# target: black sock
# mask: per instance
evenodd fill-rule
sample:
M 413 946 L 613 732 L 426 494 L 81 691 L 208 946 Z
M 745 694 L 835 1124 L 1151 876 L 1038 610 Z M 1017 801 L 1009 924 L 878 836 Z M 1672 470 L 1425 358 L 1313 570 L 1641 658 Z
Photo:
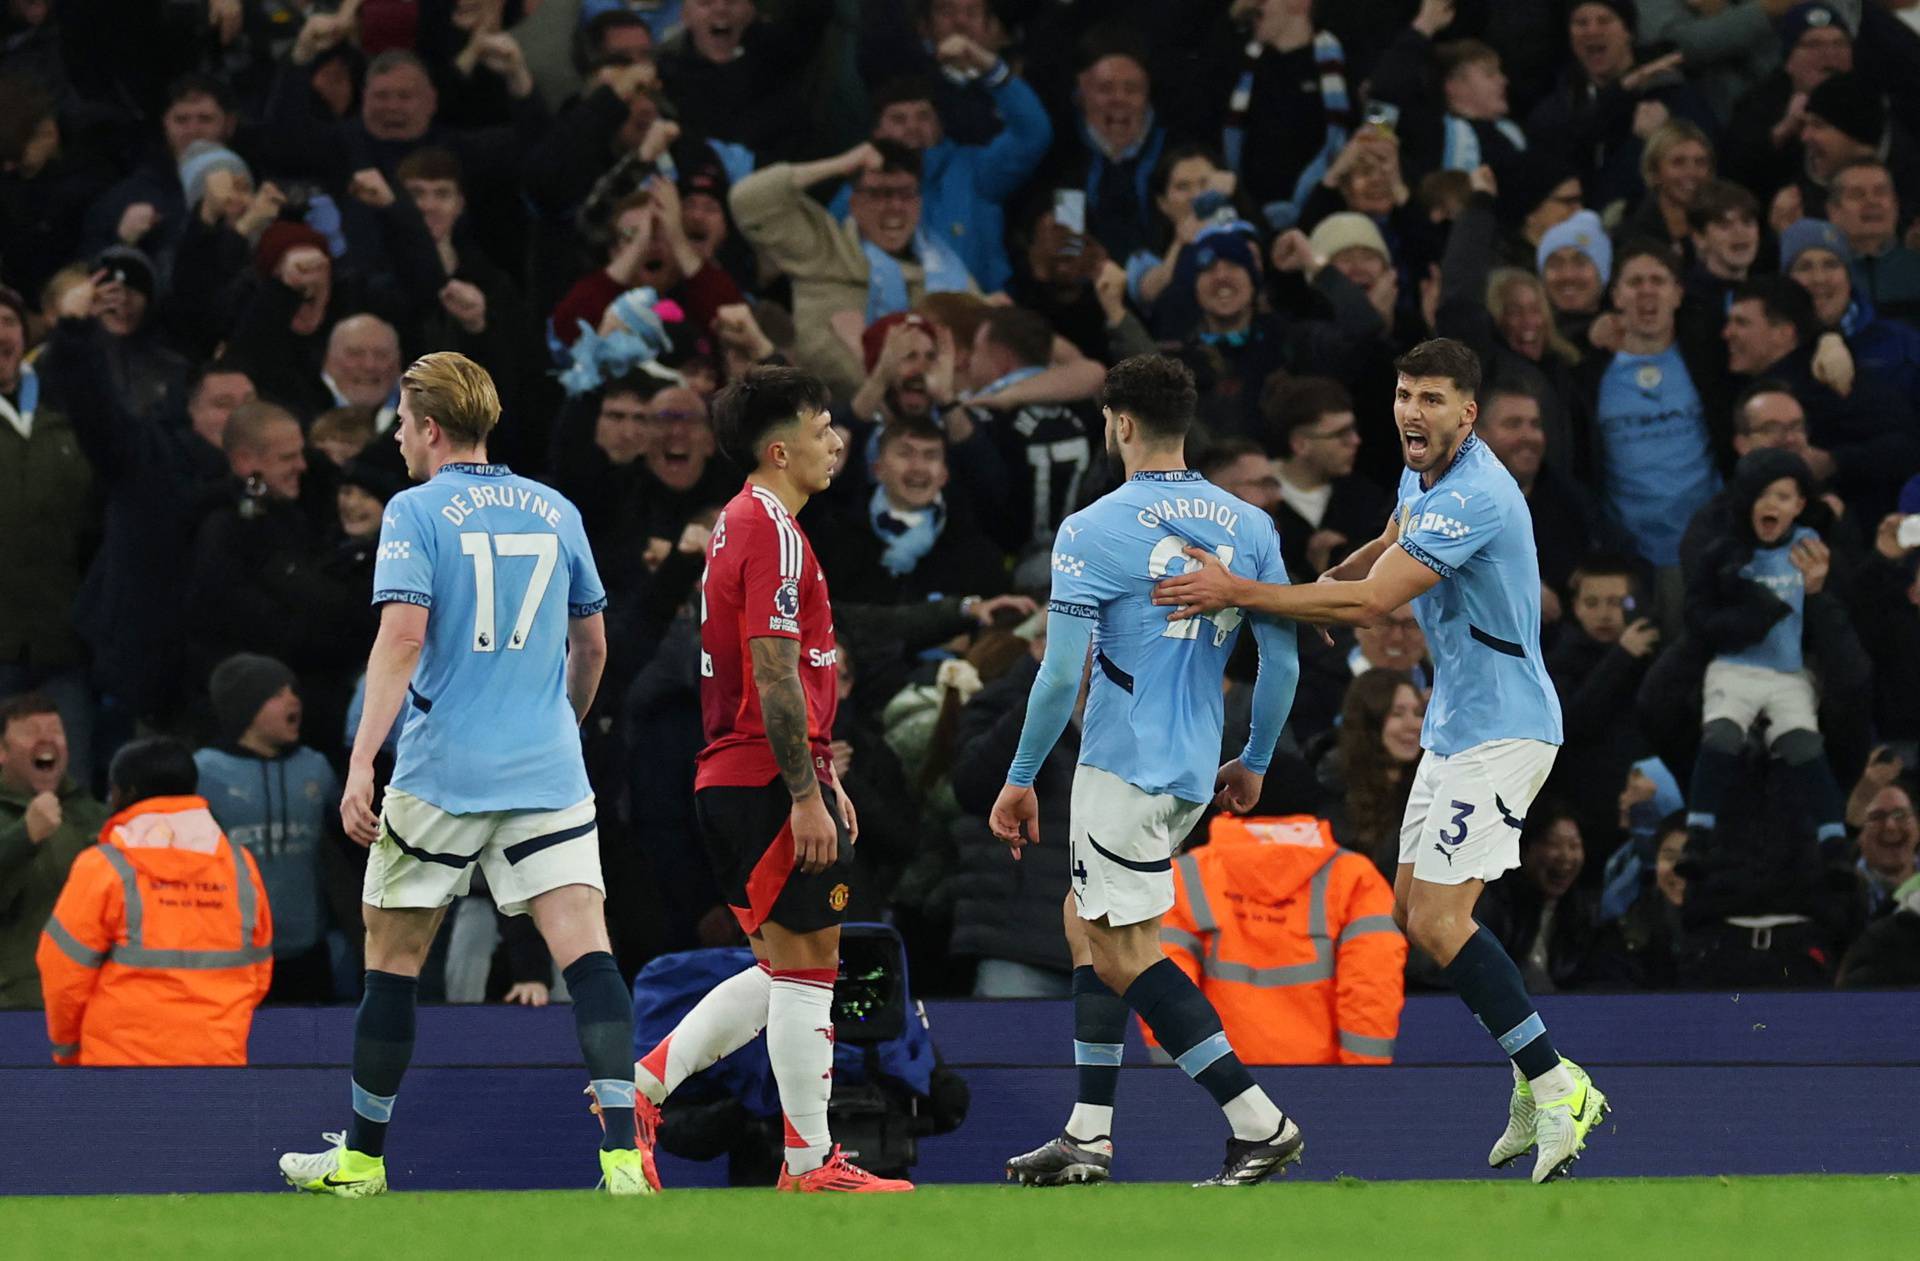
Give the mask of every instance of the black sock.
M 381 1156 L 395 1098 L 411 1058 L 414 1044 L 417 978 L 371 970 L 365 972 L 363 997 L 357 1011 L 352 1062 L 352 1116 L 345 1146 L 364 1155 Z
M 1128 1005 L 1099 979 L 1092 965 L 1076 967 L 1073 974 L 1075 1060 L 1078 1072 L 1078 1103 L 1111 1108 L 1114 1102 L 1123 1054 Z M 1101 1135 L 1077 1136 L 1090 1140 Z
M 1560 1059 L 1525 987 L 1520 972 L 1496 938 L 1483 926 L 1476 925 L 1476 931 L 1442 971 L 1452 986 L 1525 1077 L 1533 1080 L 1557 1066 Z
M 602 1148 L 609 1151 L 634 1147 L 635 1136 L 633 1063 L 635 1058 L 631 996 L 610 953 L 597 951 L 581 956 L 563 970 L 574 1010 L 578 1038 L 605 1129 Z
M 1223 1107 L 1257 1084 L 1233 1051 L 1215 1010 L 1186 974 L 1170 959 L 1163 959 L 1141 973 L 1126 990 L 1125 1001 L 1140 1016 L 1173 1059 Z
M 1689 785 L 1687 822 L 1690 827 L 1698 826 L 1710 830 L 1717 825 L 1717 814 L 1729 795 L 1738 785 L 1741 768 L 1741 758 L 1737 750 L 1731 752 L 1713 748 L 1703 742 L 1697 757 L 1693 775 Z

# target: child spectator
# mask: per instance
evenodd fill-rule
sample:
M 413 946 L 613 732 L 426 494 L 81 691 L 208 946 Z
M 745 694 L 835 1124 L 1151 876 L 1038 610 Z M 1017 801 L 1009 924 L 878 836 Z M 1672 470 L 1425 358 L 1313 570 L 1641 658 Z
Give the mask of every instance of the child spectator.
M 1813 531 L 1798 523 L 1812 488 L 1805 462 L 1785 451 L 1760 449 L 1742 458 L 1729 490 L 1729 531 L 1707 546 L 1687 583 L 1686 618 L 1689 631 L 1700 639 L 1711 656 L 1706 672 L 1701 748 L 1692 781 L 1690 825 L 1711 828 L 1733 782 L 1750 727 L 1764 717 L 1768 723 L 1766 741 L 1794 783 L 1803 806 L 1811 809 L 1820 841 L 1844 840 L 1843 805 L 1818 727 L 1814 686 L 1803 649 L 1808 623 L 1825 589 L 1830 552 Z

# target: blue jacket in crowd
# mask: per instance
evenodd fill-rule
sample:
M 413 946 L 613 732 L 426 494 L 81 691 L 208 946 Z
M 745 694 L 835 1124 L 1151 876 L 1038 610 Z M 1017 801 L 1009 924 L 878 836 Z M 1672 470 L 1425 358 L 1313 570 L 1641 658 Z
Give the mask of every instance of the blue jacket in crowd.
M 264 759 L 235 746 L 203 748 L 194 755 L 199 772 L 199 790 L 228 839 L 250 850 L 259 868 L 273 914 L 275 957 L 288 958 L 305 954 L 323 942 L 326 930 L 322 856 L 342 788 L 326 758 L 313 749 L 299 745 L 277 758 Z

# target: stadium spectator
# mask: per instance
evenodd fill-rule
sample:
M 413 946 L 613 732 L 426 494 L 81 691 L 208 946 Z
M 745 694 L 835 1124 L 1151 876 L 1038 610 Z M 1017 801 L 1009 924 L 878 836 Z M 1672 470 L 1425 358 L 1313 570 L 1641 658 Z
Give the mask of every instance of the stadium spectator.
M 1747 91 L 1737 103 L 1729 119 L 1729 172 L 1763 201 L 1770 202 L 1776 191 L 1800 178 L 1805 157 L 1802 137 L 1807 124 L 1811 95 L 1829 80 L 1854 69 L 1855 51 L 1852 31 L 1836 7 L 1827 3 L 1795 4 L 1778 18 L 1780 62 L 1767 76 Z
M 681 122 L 690 132 L 740 146 L 755 161 L 763 165 L 796 158 L 801 152 L 816 152 L 808 126 L 814 115 L 805 93 L 807 68 L 826 35 L 833 9 L 832 0 L 797 0 L 781 7 L 780 21 L 762 17 L 754 0 L 690 0 L 683 6 L 681 29 L 661 44 L 657 58 L 662 87 L 679 110 Z
M 1837 983 L 1841 988 L 1910 987 L 1920 983 L 1920 877 L 1913 877 L 1896 891 L 1897 909 L 1869 926 L 1842 960 Z
M 269 990 L 274 917 L 252 854 L 225 838 L 196 789 L 196 769 L 187 747 L 166 737 L 152 737 L 130 743 L 116 755 L 110 773 L 110 810 L 100 843 L 77 857 L 35 952 L 46 997 L 48 1034 L 55 1064 L 88 1066 L 245 1065 L 252 1013 Z M 190 899 L 165 892 L 184 884 L 194 890 Z
M 1778 54 L 1772 22 L 1798 0 L 1737 0 L 1733 3 L 1696 5 L 1686 0 L 1637 0 L 1639 37 L 1650 45 L 1671 46 L 1682 54 L 1682 64 L 1690 80 L 1712 108 L 1717 119 L 1726 120 L 1739 99 L 1775 67 Z
M 924 78 L 933 85 L 933 101 L 944 131 L 960 144 L 984 144 L 994 138 L 1001 125 L 988 75 L 973 68 L 964 44 L 999 50 L 1006 41 L 1006 33 L 988 0 L 915 0 L 909 4 L 863 4 L 858 61 L 861 76 L 870 84 L 882 84 L 901 74 Z
M 1367 856 L 1383 874 L 1392 875 L 1397 864 L 1400 825 L 1420 754 L 1420 737 L 1426 699 L 1404 670 L 1372 666 L 1351 682 L 1342 707 L 1337 738 L 1319 766 L 1320 784 L 1341 806 L 1332 813 L 1331 826 L 1341 846 Z
M 872 494 L 853 504 L 850 520 L 843 516 L 820 531 L 819 556 L 837 598 L 860 604 L 887 604 L 924 599 L 952 592 L 983 596 L 999 595 L 1007 583 L 1003 555 L 972 518 L 969 501 L 945 496 L 949 476 L 945 436 L 930 421 L 899 420 L 877 433 Z
M 179 410 L 180 394 L 190 370 L 185 360 L 164 343 L 149 317 L 155 300 L 157 279 L 151 258 L 131 246 L 115 246 L 101 253 L 89 265 L 100 279 L 93 289 L 99 325 L 105 332 L 110 383 L 129 411 L 145 418 L 157 418 Z
M 1033 184 L 1038 188 L 1082 191 L 1083 231 L 1099 243 L 1109 258 L 1127 259 L 1152 245 L 1153 202 L 1148 187 L 1168 142 L 1168 131 L 1155 117 L 1147 55 L 1127 39 L 1110 32 L 1095 32 L 1081 46 L 1075 71 L 1075 104 L 1070 126 L 1056 126 L 1053 152 Z
M 852 352 L 836 331 L 836 317 L 853 317 L 856 329 L 911 306 L 927 293 L 978 289 L 960 256 L 936 234 L 922 230 L 921 155 L 889 141 L 864 143 L 838 156 L 797 165 L 779 164 L 762 168 L 733 187 L 729 200 L 735 217 L 748 240 L 794 282 L 794 317 L 800 335 L 795 354 L 800 364 L 823 375 L 839 394 L 860 384 Z M 805 191 L 835 177 L 851 179 L 850 222 L 838 225 Z
M 1660 629 L 1646 613 L 1633 565 L 1624 559 L 1595 554 L 1583 560 L 1566 585 L 1569 613 L 1546 659 L 1561 702 L 1565 740 L 1545 789 L 1565 803 L 1583 836 L 1595 845 L 1595 872 L 1610 856 L 1619 785 L 1646 751 L 1634 710 L 1634 699 L 1660 642 Z
M 1901 206 L 1889 166 L 1876 155 L 1853 160 L 1837 169 L 1831 179 L 1826 216 L 1845 237 L 1851 254 L 1855 284 L 1881 317 L 1914 323 L 1920 316 L 1920 252 L 1901 244 L 1899 237 Z
M 1702 319 L 1722 320 L 1739 286 L 1748 279 L 1758 255 L 1760 242 L 1760 211 L 1753 194 L 1742 186 L 1723 179 L 1710 179 L 1701 186 L 1685 211 L 1690 238 L 1692 264 L 1685 274 L 1683 312 L 1697 312 Z
M 1535 266 L 1543 284 L 1554 321 L 1577 347 L 1589 345 L 1589 328 L 1601 310 L 1614 267 L 1613 248 L 1596 213 L 1581 209 L 1545 231 L 1540 237 L 1535 250 Z
M 301 427 L 291 414 L 269 403 L 255 401 L 235 411 L 223 439 L 233 477 L 196 525 L 187 590 L 187 662 L 192 688 L 202 688 L 214 665 L 237 652 L 260 652 L 287 663 L 301 679 L 301 691 L 319 729 L 336 730 L 374 622 L 363 584 L 354 584 L 326 569 L 330 551 L 325 534 L 301 499 L 332 507 L 334 490 L 310 488 Z
M 1273 513 L 1281 506 L 1280 480 L 1275 470 L 1275 463 L 1260 444 L 1246 439 L 1231 439 L 1209 445 L 1194 465 L 1207 480 L 1264 512 Z
M 1913 797 L 1897 777 L 1904 766 L 1897 756 L 1879 749 L 1850 796 L 1847 813 L 1849 824 L 1857 827 L 1858 868 L 1867 894 L 1870 916 L 1875 918 L 1890 913 L 1895 907 L 1896 891 L 1916 874 L 1916 848 L 1920 848 L 1920 822 L 1916 821 Z
M 1477 39 L 1460 39 L 1437 44 L 1436 39 L 1452 22 L 1456 7 L 1452 0 L 1423 0 L 1412 21 L 1376 63 L 1369 83 L 1368 100 L 1392 103 L 1399 111 L 1395 129 L 1406 152 L 1407 171 L 1415 183 L 1434 170 L 1471 171 L 1485 164 L 1499 177 L 1507 177 L 1525 157 L 1528 143 L 1519 125 L 1508 117 L 1507 81 L 1498 51 Z
M 1663 124 L 1646 137 L 1640 164 L 1642 180 L 1648 191 L 1635 211 L 1624 220 L 1618 231 L 1621 238 L 1666 241 L 1684 274 L 1693 261 L 1692 231 L 1689 216 L 1702 188 L 1714 176 L 1714 150 L 1708 134 L 1692 122 L 1675 118 Z
M 0 78 L 0 188 L 0 242 L 5 242 L 6 282 L 35 295 L 61 266 L 78 255 L 87 209 L 111 180 L 111 171 L 83 149 L 73 150 L 63 132 L 56 96 L 45 79 L 23 69 L 7 69 Z
M 922 153 L 923 217 L 959 257 L 984 291 L 1004 290 L 1011 275 L 1004 236 L 1002 207 L 1021 187 L 1048 151 L 1053 131 L 1039 99 L 1002 59 L 963 35 L 953 41 L 947 64 L 986 83 L 1002 122 L 998 134 L 985 144 L 963 144 L 945 137 L 935 102 L 938 91 L 929 77 L 886 80 L 874 97 L 874 140 L 888 139 Z M 851 190 L 843 190 L 829 209 L 844 216 Z
M 1639 556 L 1661 573 L 1655 603 L 1669 616 L 1684 524 L 1718 490 L 1720 453 L 1731 444 L 1719 428 L 1725 413 L 1719 355 L 1711 345 L 1681 345 L 1676 317 L 1682 296 L 1677 267 L 1662 246 L 1644 242 L 1626 248 L 1616 261 L 1612 291 L 1622 335 L 1617 353 L 1598 352 L 1583 362 L 1579 374 L 1594 417 L 1591 462 L 1602 488 L 1602 504 L 1612 524 L 1625 533 Z
M 1201 989 L 1218 1011 L 1226 1033 L 1246 1062 L 1264 1064 L 1391 1064 L 1403 1000 L 1407 942 L 1392 920 L 1392 888 L 1363 856 L 1337 846 L 1328 822 L 1307 816 L 1265 818 L 1218 815 L 1211 824 L 1206 844 L 1175 859 L 1175 903 L 1160 927 L 1161 948 Z
M 269 657 L 241 653 L 218 664 L 209 682 L 217 739 L 194 754 L 200 789 L 224 835 L 251 853 L 274 912 L 274 968 L 269 1002 L 328 1002 L 334 997 L 325 891 L 325 859 L 337 830 L 338 779 L 323 755 L 301 744 L 301 703 L 291 669 Z
M 42 1008 L 41 983 L 34 956 L 39 937 L 76 857 L 97 841 L 108 811 L 68 774 L 68 749 L 64 726 L 52 699 L 40 694 L 28 693 L 0 700 L 0 1009 Z
M 1261 406 L 1269 449 L 1284 453 L 1274 460 L 1280 503 L 1274 510 L 1289 568 L 1301 581 L 1316 577 L 1356 545 L 1376 535 L 1392 504 L 1374 483 L 1355 475 L 1355 457 L 1365 444 L 1358 431 L 1351 394 L 1337 381 L 1324 377 L 1289 378 L 1278 374 L 1269 378 L 1262 392 Z
M 1631 0 L 1578 0 L 1567 7 L 1568 33 L 1573 59 L 1552 92 L 1532 110 L 1525 129 L 1533 146 L 1562 148 L 1572 159 L 1591 205 L 1606 207 L 1617 201 L 1632 202 L 1644 189 L 1638 170 L 1644 140 L 1668 119 L 1685 119 L 1706 130 L 1718 126 L 1710 107 L 1679 73 L 1681 54 L 1669 53 L 1637 64 L 1634 45 L 1636 13 Z
M 1490 883 L 1475 910 L 1475 918 L 1495 935 L 1520 967 L 1529 993 L 1539 994 L 1580 987 L 1588 982 L 1597 929 L 1597 897 L 1578 883 L 1587 858 L 1578 820 L 1555 802 L 1536 800 L 1526 816 L 1521 837 L 1521 867 L 1516 877 Z
M 1481 412 L 1474 431 L 1513 476 L 1526 499 L 1533 527 L 1543 591 L 1542 616 L 1548 623 L 1560 620 L 1562 598 L 1574 571 L 1593 549 L 1598 525 L 1590 494 L 1561 465 L 1550 463 L 1548 430 L 1544 418 L 1545 403 L 1532 389 L 1544 382 L 1537 374 L 1531 377 L 1496 378 L 1481 394 Z
M 1833 339 L 1819 338 L 1811 300 L 1803 287 L 1778 276 L 1750 281 L 1735 291 L 1723 329 L 1729 370 L 1737 378 L 1776 378 L 1803 408 L 1806 432 L 1803 455 L 1815 480 L 1830 485 L 1859 511 L 1875 515 L 1890 506 L 1901 479 L 1898 471 L 1920 461 L 1920 446 L 1909 431 L 1913 410 L 1905 397 L 1865 375 L 1853 377 L 1851 390 L 1843 395 L 1835 385 L 1847 383 L 1824 368 Z M 1750 406 L 1759 382 L 1755 379 L 1745 396 Z
M 100 364 L 82 361 L 77 332 L 65 326 L 33 364 L 26 363 L 29 310 L 17 292 L 0 286 L 0 425 L 0 508 L 0 658 L 0 695 L 42 690 L 56 699 L 72 745 L 77 779 L 91 779 L 92 704 L 81 640 L 70 615 L 81 583 L 92 514 L 89 500 L 95 476 L 76 438 L 71 412 L 85 403 L 86 373 Z
M 1663 821 L 1656 840 L 1652 878 L 1619 919 L 1602 927 L 1590 958 L 1596 982 L 1658 990 L 1672 988 L 1676 980 L 1678 942 L 1682 932 L 1681 911 L 1685 901 L 1687 879 L 1679 870 L 1689 838 L 1683 815 L 1674 815 Z
M 1920 741 L 1920 564 L 1920 551 L 1903 545 L 1899 532 L 1902 520 L 1912 520 L 1910 515 L 1891 514 L 1880 521 L 1873 544 L 1854 577 L 1851 607 L 1853 620 L 1872 662 L 1874 681 L 1872 710 L 1875 728 L 1886 740 Z M 1920 505 L 1901 504 L 1911 514 Z
M 1781 271 L 1808 291 L 1820 329 L 1841 333 L 1860 373 L 1891 387 L 1895 393 L 1910 397 L 1920 378 L 1920 331 L 1900 321 L 1879 319 L 1872 305 L 1854 292 L 1851 249 L 1838 229 L 1824 220 L 1803 219 L 1789 226 L 1780 237 Z

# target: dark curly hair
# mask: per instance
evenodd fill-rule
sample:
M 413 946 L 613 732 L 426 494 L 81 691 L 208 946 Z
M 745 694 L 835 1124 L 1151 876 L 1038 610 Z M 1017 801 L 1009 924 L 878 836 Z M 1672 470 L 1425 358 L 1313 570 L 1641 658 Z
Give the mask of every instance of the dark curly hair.
M 1411 676 L 1401 671 L 1374 668 L 1357 677 L 1349 687 L 1343 705 L 1337 749 L 1345 785 L 1350 834 L 1348 842 L 1388 871 L 1398 860 L 1399 826 L 1412 788 L 1412 769 L 1394 763 L 1382 742 L 1383 728 L 1399 689 L 1414 686 Z
M 1129 357 L 1108 370 L 1100 399 L 1101 407 L 1133 417 L 1148 433 L 1165 440 L 1184 438 L 1193 420 L 1198 398 L 1192 371 L 1178 360 L 1154 353 Z

